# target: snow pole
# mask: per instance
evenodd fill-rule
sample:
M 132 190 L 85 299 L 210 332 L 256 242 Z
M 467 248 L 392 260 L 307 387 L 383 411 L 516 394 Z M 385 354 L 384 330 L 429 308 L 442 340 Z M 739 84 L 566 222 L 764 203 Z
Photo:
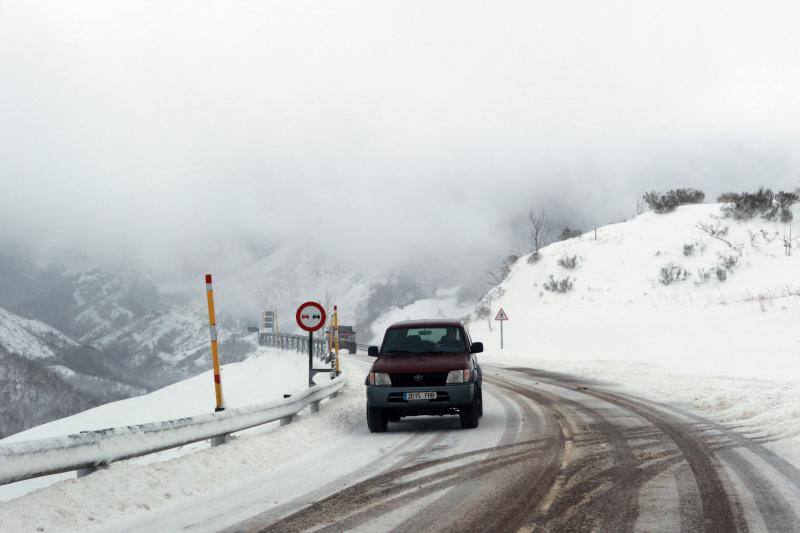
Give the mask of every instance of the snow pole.
M 339 376 L 340 372 L 339 350 L 338 311 L 338 306 L 334 304 L 333 321 L 333 336 L 334 340 L 335 360 L 335 375 Z
M 216 405 L 215 412 L 223 411 L 225 409 L 222 389 L 218 349 L 217 330 L 216 324 L 211 274 L 206 274 L 205 277 L 209 318 L 211 351 L 213 367 L 213 373 L 216 401 Z

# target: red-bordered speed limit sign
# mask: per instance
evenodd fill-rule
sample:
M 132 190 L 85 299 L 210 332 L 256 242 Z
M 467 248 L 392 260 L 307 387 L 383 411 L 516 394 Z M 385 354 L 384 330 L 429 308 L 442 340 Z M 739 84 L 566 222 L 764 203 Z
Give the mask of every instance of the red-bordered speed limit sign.
M 298 325 L 304 330 L 308 332 L 313 332 L 318 330 L 324 326 L 326 319 L 326 314 L 324 308 L 317 302 L 310 301 L 302 304 L 298 307 L 296 314 L 296 320 Z

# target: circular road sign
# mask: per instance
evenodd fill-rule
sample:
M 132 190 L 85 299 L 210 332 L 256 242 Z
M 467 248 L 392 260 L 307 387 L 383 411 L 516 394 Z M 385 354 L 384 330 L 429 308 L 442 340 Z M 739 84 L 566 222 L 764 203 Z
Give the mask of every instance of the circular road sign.
M 298 325 L 304 330 L 308 332 L 316 331 L 324 326 L 326 319 L 326 313 L 322 306 L 316 302 L 310 301 L 302 304 L 298 307 L 296 314 L 296 320 Z

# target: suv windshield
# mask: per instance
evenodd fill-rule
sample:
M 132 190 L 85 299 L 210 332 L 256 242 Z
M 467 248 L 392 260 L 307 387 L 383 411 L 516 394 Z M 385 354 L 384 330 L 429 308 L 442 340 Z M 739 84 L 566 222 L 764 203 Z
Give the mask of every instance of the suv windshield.
M 458 327 L 432 327 L 430 328 L 400 328 L 387 330 L 381 353 L 462 353 L 467 351 L 462 330 Z

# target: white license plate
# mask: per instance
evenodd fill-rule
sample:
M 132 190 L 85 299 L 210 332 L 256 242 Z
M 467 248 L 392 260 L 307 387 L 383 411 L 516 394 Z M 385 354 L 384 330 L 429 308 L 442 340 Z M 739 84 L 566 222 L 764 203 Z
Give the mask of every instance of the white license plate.
M 437 398 L 437 392 L 409 392 L 404 394 L 404 400 L 429 400 Z

